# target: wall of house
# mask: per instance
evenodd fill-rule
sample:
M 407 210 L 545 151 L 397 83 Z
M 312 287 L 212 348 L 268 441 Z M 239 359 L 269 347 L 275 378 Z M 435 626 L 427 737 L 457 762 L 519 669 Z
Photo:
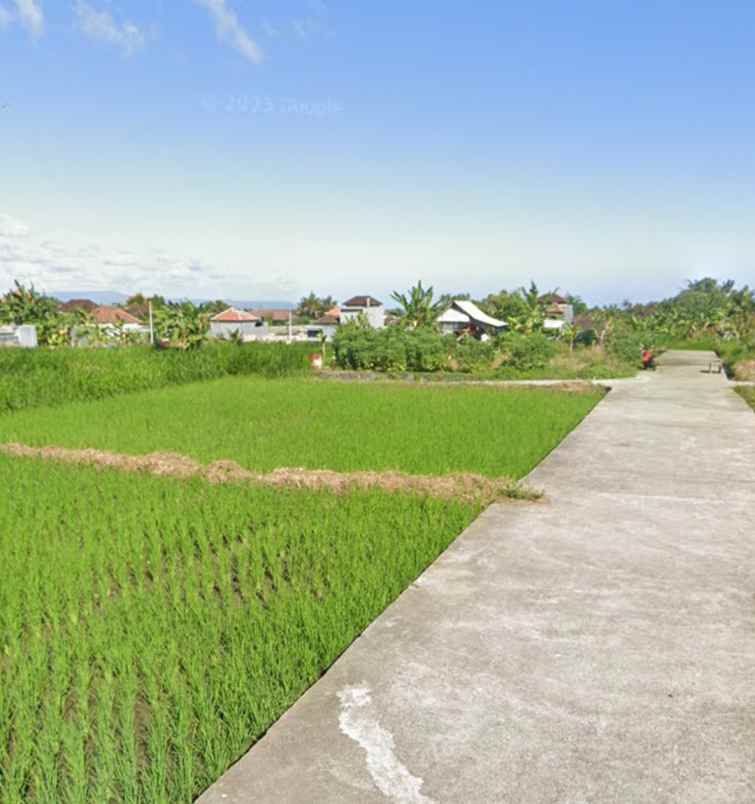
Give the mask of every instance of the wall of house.
M 385 309 L 383 305 L 364 308 L 341 308 L 341 323 L 346 323 L 358 319 L 361 315 L 365 315 L 371 327 L 378 329 L 385 327 Z
M 36 326 L 32 325 L 24 325 L 20 326 L 6 326 L 0 327 L 0 347 L 11 347 L 34 348 L 38 346 L 37 331 Z
M 210 322 L 210 336 L 222 339 L 230 339 L 235 331 L 240 333 L 242 337 L 252 337 L 256 338 L 263 337 L 267 332 L 267 326 L 259 326 L 254 322 Z

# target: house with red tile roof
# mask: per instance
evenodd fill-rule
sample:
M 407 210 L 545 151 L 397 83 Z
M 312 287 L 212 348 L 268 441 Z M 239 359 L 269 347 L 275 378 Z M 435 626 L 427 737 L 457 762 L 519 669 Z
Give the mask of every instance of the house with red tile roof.
M 233 334 L 238 334 L 243 338 L 256 337 L 259 333 L 259 329 L 264 323 L 260 317 L 248 311 L 230 307 L 210 319 L 210 336 L 217 338 L 226 339 L 231 338 Z
M 96 324 L 106 327 L 111 327 L 122 326 L 124 329 L 129 328 L 142 328 L 142 322 L 130 313 L 121 308 L 106 306 L 98 306 L 91 310 L 91 314 Z
M 287 309 L 255 309 L 250 311 L 259 318 L 269 325 L 273 325 L 288 324 L 291 311 Z

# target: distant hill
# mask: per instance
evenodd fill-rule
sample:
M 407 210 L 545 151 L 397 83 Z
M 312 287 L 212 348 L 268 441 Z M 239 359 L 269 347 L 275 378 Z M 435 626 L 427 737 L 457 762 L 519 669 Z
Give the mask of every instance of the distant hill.
M 65 302 L 75 299 L 88 299 L 101 305 L 123 304 L 130 295 L 116 291 L 59 291 L 48 294 L 61 301 Z M 166 297 L 171 301 L 192 301 L 195 305 L 221 298 L 230 306 L 243 309 L 293 309 L 296 305 L 288 301 L 272 300 L 249 300 L 227 299 L 221 296 L 212 299 L 206 298 Z
M 288 301 L 250 300 L 245 300 L 227 299 L 221 296 L 219 298 L 223 300 L 230 306 L 240 309 L 294 309 L 297 305 Z M 198 304 L 209 301 L 213 301 L 216 299 L 199 299 L 193 298 L 191 302 Z
M 60 291 L 58 292 L 50 292 L 49 295 L 63 302 L 70 301 L 76 299 L 88 299 L 102 305 L 117 304 L 125 302 L 129 298 L 127 294 L 114 291 Z

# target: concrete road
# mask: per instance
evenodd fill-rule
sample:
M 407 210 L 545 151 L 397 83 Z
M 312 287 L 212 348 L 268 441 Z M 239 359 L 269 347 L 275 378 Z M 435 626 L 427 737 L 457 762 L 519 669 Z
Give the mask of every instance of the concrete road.
M 659 371 L 617 386 L 591 415 L 529 478 L 547 493 L 544 503 L 491 506 L 369 629 L 237 765 L 199 800 L 204 804 L 263 802 L 404 802 L 408 804 L 498 802 L 701 802 L 755 802 L 755 416 L 722 376 L 705 373 L 711 354 L 668 353 Z

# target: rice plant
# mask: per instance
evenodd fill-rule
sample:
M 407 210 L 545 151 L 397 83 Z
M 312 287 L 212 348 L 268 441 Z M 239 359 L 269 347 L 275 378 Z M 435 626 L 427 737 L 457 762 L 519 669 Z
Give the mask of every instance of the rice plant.
M 224 459 L 235 460 L 245 468 L 266 471 L 285 466 L 344 471 L 393 469 L 416 474 L 442 475 L 457 472 L 474 472 L 492 476 L 523 477 L 574 428 L 603 396 L 598 389 L 584 393 L 567 393 L 548 390 L 504 390 L 479 387 L 420 387 L 397 384 L 354 384 L 285 379 L 272 383 L 255 377 L 238 377 L 50 409 L 41 408 L 0 417 L 0 442 L 16 441 L 34 446 L 54 445 L 75 448 L 96 448 L 132 454 L 170 451 L 184 454 L 203 462 Z
M 233 344 L 214 342 L 195 350 L 157 350 L 142 346 L 113 349 L 0 349 L 0 413 L 20 410 L 41 405 L 58 406 L 72 401 L 100 399 L 151 389 L 233 375 L 254 374 L 269 378 L 302 374 L 308 370 L 307 354 L 314 350 L 311 344 L 250 343 L 239 346 Z
M 2 802 L 189 802 L 212 782 L 300 696 L 367 625 L 426 567 L 477 514 L 476 506 L 379 492 L 355 493 L 343 497 L 311 492 L 282 492 L 122 474 L 0 457 L 0 547 L 3 557 L 3 581 L 0 585 L 0 787 Z

